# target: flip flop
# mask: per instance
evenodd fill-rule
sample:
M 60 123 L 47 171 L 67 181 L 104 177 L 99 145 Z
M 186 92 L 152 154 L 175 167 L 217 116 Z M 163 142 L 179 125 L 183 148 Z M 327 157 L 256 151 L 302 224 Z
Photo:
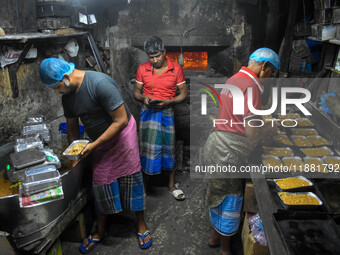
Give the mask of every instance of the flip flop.
M 143 243 L 144 244 L 140 244 L 139 239 L 138 240 L 139 247 L 142 249 L 146 249 L 150 247 L 152 244 L 152 238 L 150 238 L 150 240 L 146 243 L 145 244 L 145 239 L 149 234 L 150 236 L 150 232 L 148 229 L 145 233 L 141 234 L 142 233 L 137 233 L 138 237 L 140 237 L 142 239 Z
M 179 188 L 179 184 L 177 183 L 173 186 L 175 186 L 175 189 L 172 191 L 169 190 L 170 194 L 172 194 L 176 200 L 183 201 L 185 198 L 184 192 L 180 189 Z
M 89 235 L 87 239 L 88 239 L 88 243 L 86 247 L 84 245 L 84 242 L 82 242 L 81 246 L 80 244 L 79 251 L 83 254 L 85 254 L 91 252 L 98 244 L 101 240 L 99 239 L 92 239 L 91 235 Z M 92 243 L 94 244 L 87 250 L 86 248 L 88 246 Z

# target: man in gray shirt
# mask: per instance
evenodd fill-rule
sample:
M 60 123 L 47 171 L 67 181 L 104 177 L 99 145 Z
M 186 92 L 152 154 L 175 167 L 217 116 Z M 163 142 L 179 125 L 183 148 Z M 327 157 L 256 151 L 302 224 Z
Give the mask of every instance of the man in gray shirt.
M 62 95 L 62 102 L 67 124 L 67 134 L 69 143 L 79 138 L 79 118 L 80 118 L 91 140 L 80 154 L 84 157 L 91 154 L 92 159 L 93 181 L 92 191 L 94 198 L 98 224 L 98 229 L 95 234 L 88 236 L 80 246 L 80 252 L 87 253 L 94 249 L 105 235 L 105 227 L 106 215 L 120 212 L 124 209 L 136 212 L 137 219 L 139 244 L 140 248 L 145 249 L 151 246 L 152 242 L 151 236 L 144 220 L 144 212 L 145 196 L 139 154 L 136 123 L 123 99 L 121 94 L 113 79 L 104 73 L 75 69 L 74 64 L 55 58 L 49 58 L 42 62 L 40 68 L 40 77 L 42 82 L 57 93 Z

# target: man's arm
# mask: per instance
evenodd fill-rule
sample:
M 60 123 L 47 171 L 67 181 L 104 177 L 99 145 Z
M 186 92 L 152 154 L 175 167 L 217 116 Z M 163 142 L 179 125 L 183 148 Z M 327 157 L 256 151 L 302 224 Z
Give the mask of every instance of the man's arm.
M 141 89 L 142 91 L 143 84 L 141 84 L 137 82 L 135 83 L 134 92 L 134 98 L 139 101 L 144 103 L 148 108 L 149 106 L 149 101 L 154 100 L 150 97 L 142 94 Z
M 179 96 L 178 94 L 175 98 L 167 100 L 166 99 L 162 100 L 159 101 L 163 101 L 162 102 L 156 105 L 155 104 L 155 108 L 157 108 L 162 109 L 167 107 L 172 104 L 176 104 L 181 102 L 185 100 L 187 97 L 188 95 L 186 82 L 182 84 L 177 86 L 177 87 L 179 91 Z
M 80 138 L 79 123 L 79 119 L 77 118 L 66 118 L 67 128 L 67 135 L 68 143 L 70 144 L 75 140 L 81 139 Z
M 125 107 L 123 103 L 121 106 L 120 106 L 116 109 L 110 112 L 109 113 L 113 121 L 113 122 L 107 129 L 103 134 L 94 141 L 88 144 L 87 145 L 82 152 L 81 155 L 84 156 L 88 155 L 90 152 L 102 144 L 118 135 L 128 124 L 128 120 Z
M 252 127 L 248 125 L 248 121 L 249 121 L 252 119 L 259 119 L 256 117 L 252 117 L 245 119 L 245 127 L 246 135 L 249 140 L 263 140 L 278 134 L 278 129 L 275 123 L 276 122 L 269 122 L 264 125 L 261 127 Z

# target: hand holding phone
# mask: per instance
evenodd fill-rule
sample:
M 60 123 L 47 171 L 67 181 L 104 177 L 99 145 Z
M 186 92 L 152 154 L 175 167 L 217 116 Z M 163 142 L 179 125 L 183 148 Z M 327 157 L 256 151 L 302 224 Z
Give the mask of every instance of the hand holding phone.
M 154 105 L 162 102 L 163 101 L 157 100 L 152 100 L 148 102 L 150 105 Z

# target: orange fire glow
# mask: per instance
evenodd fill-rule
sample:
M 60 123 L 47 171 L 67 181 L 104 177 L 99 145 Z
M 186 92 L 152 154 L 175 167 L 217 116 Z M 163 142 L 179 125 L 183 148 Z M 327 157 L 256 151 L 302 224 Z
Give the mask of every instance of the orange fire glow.
M 185 52 L 183 53 L 184 59 L 184 64 L 183 69 L 207 69 L 208 65 L 208 53 L 206 52 Z M 180 53 L 179 52 L 173 53 L 172 52 L 166 54 L 167 58 L 168 58 L 173 62 L 178 63 L 178 59 L 180 55 Z

